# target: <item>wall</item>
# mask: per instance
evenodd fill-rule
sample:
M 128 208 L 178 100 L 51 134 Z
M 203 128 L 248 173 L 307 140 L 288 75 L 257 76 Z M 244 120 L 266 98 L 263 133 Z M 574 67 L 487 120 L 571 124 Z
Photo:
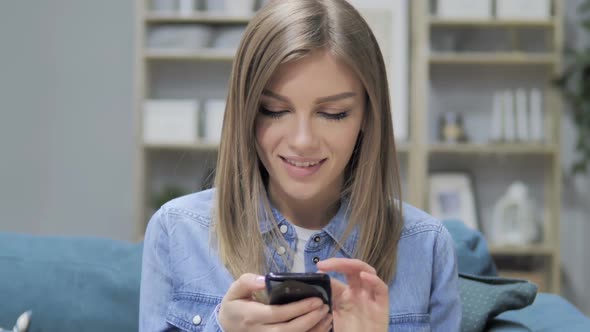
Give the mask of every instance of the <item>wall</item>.
M 132 239 L 135 231 L 133 223 L 133 112 L 133 1 L 21 0 L 0 2 L 0 109 L 2 115 L 0 123 L 0 144 L 2 155 L 0 174 L 0 230 L 49 234 L 75 234 L 105 236 L 122 239 Z

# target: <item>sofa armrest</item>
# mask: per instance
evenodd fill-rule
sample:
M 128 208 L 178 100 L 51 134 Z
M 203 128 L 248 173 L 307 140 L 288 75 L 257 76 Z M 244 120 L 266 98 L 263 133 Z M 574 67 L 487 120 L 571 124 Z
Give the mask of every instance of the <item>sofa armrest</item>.
M 540 331 L 554 331 L 583 332 L 590 331 L 590 319 L 583 314 L 574 306 L 569 302 L 563 298 L 557 295 L 545 293 L 539 293 L 532 305 L 519 310 L 508 311 L 495 318 L 489 325 L 487 330 L 497 332 Z

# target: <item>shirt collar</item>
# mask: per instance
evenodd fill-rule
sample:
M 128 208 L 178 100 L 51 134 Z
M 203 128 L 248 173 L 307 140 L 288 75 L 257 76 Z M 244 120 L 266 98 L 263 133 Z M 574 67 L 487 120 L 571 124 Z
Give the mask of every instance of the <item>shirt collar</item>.
M 349 204 L 350 202 L 349 198 L 343 198 L 338 211 L 328 224 L 322 230 L 332 238 L 334 242 L 339 244 L 342 249 L 349 257 L 353 257 L 354 251 L 359 235 L 359 226 L 357 225 L 346 239 L 342 243 L 341 239 L 345 232 L 347 227 L 351 208 Z M 269 202 L 272 212 L 272 218 L 263 218 L 260 222 L 260 229 L 262 234 L 270 232 L 273 227 L 273 223 L 281 224 L 289 221 L 279 212 L 280 211 Z

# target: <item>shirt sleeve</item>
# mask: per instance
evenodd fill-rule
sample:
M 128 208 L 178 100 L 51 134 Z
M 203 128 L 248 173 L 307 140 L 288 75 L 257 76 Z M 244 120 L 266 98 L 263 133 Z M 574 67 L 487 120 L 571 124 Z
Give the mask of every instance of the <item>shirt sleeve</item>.
M 144 239 L 140 292 L 139 315 L 139 331 L 162 331 L 170 328 L 170 326 L 166 321 L 166 312 L 168 303 L 171 301 L 172 293 L 172 283 L 171 272 L 169 266 L 169 242 L 165 222 L 166 214 L 162 207 L 153 215 L 148 224 Z
M 441 230 L 438 234 L 434 249 L 433 281 L 431 291 L 430 311 L 432 331 L 459 331 L 460 329 L 462 314 L 462 308 L 458 284 L 458 275 L 457 258 L 453 243 L 452 237 L 445 227 L 441 226 Z
M 164 206 L 153 215 L 148 224 L 144 239 L 140 290 L 139 313 L 139 331 L 169 331 L 174 327 L 167 322 L 167 313 L 169 305 L 172 301 L 173 289 L 173 272 L 169 263 L 169 248 L 170 248 L 167 224 L 167 214 Z M 218 322 L 216 310 L 207 321 L 211 323 L 205 325 L 205 332 L 221 332 L 223 331 Z

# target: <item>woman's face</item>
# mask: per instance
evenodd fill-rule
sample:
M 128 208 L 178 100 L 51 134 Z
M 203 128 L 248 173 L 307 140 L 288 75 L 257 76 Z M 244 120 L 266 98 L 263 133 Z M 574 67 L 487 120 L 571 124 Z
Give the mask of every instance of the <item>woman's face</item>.
M 323 199 L 330 195 L 339 194 L 343 183 L 344 171 L 350 159 L 363 122 L 365 99 L 362 84 L 352 71 L 329 52 L 319 50 L 297 61 L 287 63 L 279 67 L 264 91 L 256 121 L 257 152 L 269 175 L 270 193 L 298 200 Z

